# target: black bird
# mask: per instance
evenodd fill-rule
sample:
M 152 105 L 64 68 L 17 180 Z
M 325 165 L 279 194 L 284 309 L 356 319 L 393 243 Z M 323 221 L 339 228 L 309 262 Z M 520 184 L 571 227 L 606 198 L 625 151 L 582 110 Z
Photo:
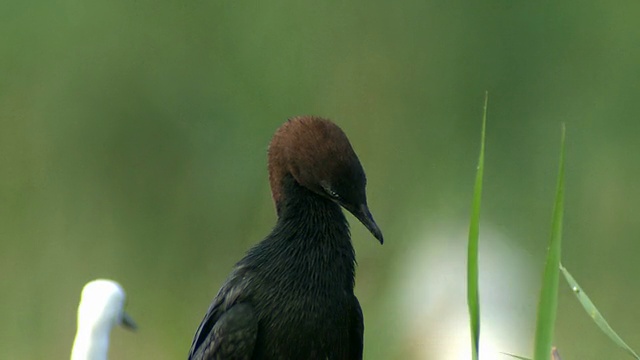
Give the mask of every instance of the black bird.
M 364 171 L 344 132 L 329 120 L 316 117 L 296 117 L 288 121 L 277 130 L 269 146 L 268 157 L 269 180 L 278 218 L 276 225 L 267 237 L 251 249 L 235 266 L 210 306 L 194 337 L 189 355 L 189 360 L 269 360 L 274 359 L 317 360 L 362 360 L 364 323 L 361 307 L 353 292 L 355 281 L 355 254 L 350 237 L 349 225 L 340 207 L 347 209 L 382 243 L 383 237 L 368 208 L 365 193 L 366 179 Z

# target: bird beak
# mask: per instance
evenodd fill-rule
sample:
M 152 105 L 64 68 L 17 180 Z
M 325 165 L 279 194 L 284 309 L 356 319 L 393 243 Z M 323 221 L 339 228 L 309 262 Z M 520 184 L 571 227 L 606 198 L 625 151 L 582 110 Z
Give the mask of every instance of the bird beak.
M 133 331 L 137 330 L 137 326 L 132 317 L 125 312 L 123 312 L 121 321 L 121 325 L 126 328 Z
M 354 209 L 349 211 L 372 233 L 372 235 L 383 245 L 383 236 L 381 231 L 378 226 L 374 220 L 372 215 L 369 210 L 367 205 L 365 203 Z

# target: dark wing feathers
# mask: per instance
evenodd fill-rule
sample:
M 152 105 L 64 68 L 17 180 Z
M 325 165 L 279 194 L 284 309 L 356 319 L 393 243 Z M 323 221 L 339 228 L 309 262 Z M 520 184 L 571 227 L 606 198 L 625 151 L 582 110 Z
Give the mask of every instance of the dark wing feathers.
M 223 313 L 213 326 L 210 332 L 196 348 L 192 348 L 192 354 L 190 354 L 190 359 L 205 360 L 250 360 L 252 357 L 258 330 L 258 323 L 256 319 L 253 307 L 247 303 L 241 303 L 233 306 L 227 311 Z
M 252 305 L 247 302 L 242 302 L 242 294 L 246 286 L 246 282 L 238 281 L 244 277 L 240 276 L 232 276 L 228 282 L 223 286 L 209 308 L 195 335 L 189 354 L 189 360 L 247 360 L 251 359 L 257 336 L 258 328 L 258 322 Z M 236 269 L 235 275 L 239 273 L 241 269 Z
M 193 359 L 196 351 L 201 345 L 209 336 L 213 327 L 219 318 L 220 314 L 218 310 L 220 303 L 220 298 L 216 297 L 210 306 L 204 318 L 200 324 L 194 336 L 189 355 L 189 359 Z

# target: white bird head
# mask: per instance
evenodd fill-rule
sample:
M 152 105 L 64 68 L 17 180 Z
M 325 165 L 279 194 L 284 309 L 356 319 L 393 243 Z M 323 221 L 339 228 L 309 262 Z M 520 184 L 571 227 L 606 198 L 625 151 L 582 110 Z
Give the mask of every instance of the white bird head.
M 135 324 L 132 320 L 124 311 L 124 307 L 126 296 L 124 290 L 117 282 L 103 279 L 99 279 L 87 283 L 83 289 L 77 315 L 77 331 L 71 355 L 71 360 L 107 360 L 109 337 L 112 328 L 116 325 L 121 325 L 135 330 Z

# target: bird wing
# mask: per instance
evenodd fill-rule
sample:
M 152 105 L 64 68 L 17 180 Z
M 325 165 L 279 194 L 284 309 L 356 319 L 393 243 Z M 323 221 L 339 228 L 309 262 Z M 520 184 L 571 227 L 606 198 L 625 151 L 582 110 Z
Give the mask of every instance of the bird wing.
M 242 360 L 251 358 L 257 337 L 258 327 L 258 321 L 253 306 L 248 302 L 242 302 L 242 295 L 247 282 L 241 282 L 242 276 L 233 276 L 221 289 L 209 308 L 194 337 L 189 354 L 189 360 Z
M 363 315 L 361 307 L 357 298 L 354 295 L 352 305 L 353 303 L 353 308 L 351 312 L 350 337 L 350 359 L 355 360 L 363 360 L 363 345 L 364 323 Z
M 189 359 L 194 360 L 250 360 L 253 354 L 253 350 L 255 345 L 258 331 L 258 325 L 253 306 L 248 303 L 241 303 L 233 306 L 227 311 L 223 313 L 207 335 L 203 338 L 198 347 L 194 348 L 192 347 Z

